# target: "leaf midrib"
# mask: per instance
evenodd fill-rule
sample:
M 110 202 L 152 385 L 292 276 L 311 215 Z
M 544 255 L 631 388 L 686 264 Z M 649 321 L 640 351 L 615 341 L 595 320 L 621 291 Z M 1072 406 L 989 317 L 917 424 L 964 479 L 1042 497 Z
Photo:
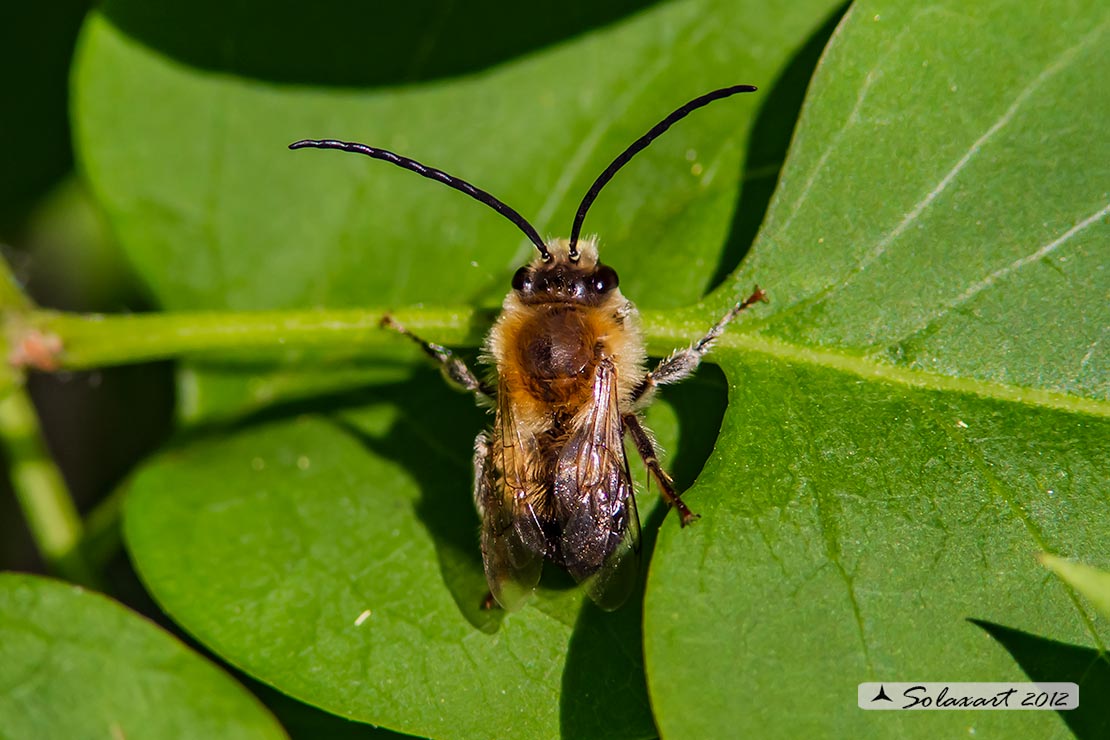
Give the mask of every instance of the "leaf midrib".
M 718 346 L 723 349 L 755 352 L 790 362 L 821 367 L 848 373 L 867 380 L 891 383 L 922 390 L 968 394 L 984 398 L 1110 419 L 1110 401 L 1071 395 L 1051 390 L 1017 386 L 979 378 L 950 376 L 937 373 L 875 362 L 859 356 L 831 350 L 806 347 L 760 335 L 748 334 L 736 334 L 722 339 Z

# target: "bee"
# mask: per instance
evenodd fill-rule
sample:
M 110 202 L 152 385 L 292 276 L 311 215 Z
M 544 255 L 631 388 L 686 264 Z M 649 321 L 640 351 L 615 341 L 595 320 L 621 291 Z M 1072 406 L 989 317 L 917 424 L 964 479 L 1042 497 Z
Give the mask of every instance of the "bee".
M 446 347 L 418 338 L 387 314 L 381 324 L 413 340 L 440 365 L 446 377 L 494 410 L 493 428 L 478 434 L 474 447 L 474 500 L 482 522 L 480 540 L 490 597 L 506 610 L 517 610 L 536 589 L 544 561 L 563 567 L 602 609 L 613 610 L 625 602 L 635 583 L 638 563 L 640 527 L 624 440 L 629 437 L 666 503 L 677 512 L 684 527 L 698 517 L 685 504 L 659 461 L 653 441 L 640 416 L 658 387 L 690 377 L 715 341 L 739 313 L 766 296 L 759 288 L 732 308 L 694 344 L 675 351 L 649 371 L 637 308 L 620 293 L 617 271 L 600 261 L 595 239 L 580 237 L 586 213 L 600 192 L 622 166 L 680 119 L 714 101 L 757 88 L 738 84 L 701 95 L 671 113 L 621 153 L 593 183 L 578 208 L 568 239 L 545 241 L 525 218 L 494 196 L 444 172 L 381 148 L 334 140 L 299 140 L 290 149 L 312 147 L 358 153 L 391 163 L 454 188 L 487 205 L 517 225 L 539 251 L 535 259 L 515 272 L 500 314 L 484 342 L 483 358 L 493 371 L 482 379 Z

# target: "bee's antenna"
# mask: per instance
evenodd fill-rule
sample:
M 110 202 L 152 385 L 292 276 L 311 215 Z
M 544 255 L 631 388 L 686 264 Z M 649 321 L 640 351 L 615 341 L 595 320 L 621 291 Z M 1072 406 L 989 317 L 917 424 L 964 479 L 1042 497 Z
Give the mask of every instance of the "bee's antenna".
M 735 94 L 755 91 L 757 87 L 749 85 L 736 85 L 715 90 L 695 98 L 674 111 L 634 142 L 611 163 L 594 182 L 583 199 L 575 216 L 569 239 L 569 258 L 576 261 L 578 256 L 577 245 L 586 214 L 602 188 L 609 182 L 618 170 L 674 124 L 695 110 L 715 101 Z
M 288 145 L 293 150 L 304 148 L 334 149 L 363 154 L 372 158 L 389 162 L 427 178 L 435 180 L 456 189 L 489 206 L 518 226 L 537 248 L 545 261 L 552 259 L 550 253 L 535 228 L 519 213 L 489 193 L 447 173 L 386 150 L 358 143 L 345 142 L 336 140 L 301 140 Z

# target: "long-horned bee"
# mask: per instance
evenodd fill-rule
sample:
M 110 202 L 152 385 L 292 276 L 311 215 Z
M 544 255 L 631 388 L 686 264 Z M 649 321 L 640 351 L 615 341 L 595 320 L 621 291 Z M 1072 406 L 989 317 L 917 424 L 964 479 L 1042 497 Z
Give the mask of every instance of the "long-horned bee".
M 482 380 L 447 348 L 418 338 L 388 316 L 381 323 L 418 343 L 440 365 L 451 380 L 494 409 L 494 426 L 476 437 L 474 449 L 474 500 L 481 518 L 481 548 L 491 596 L 505 609 L 516 609 L 534 592 L 545 559 L 566 569 L 600 607 L 613 610 L 625 601 L 635 581 L 640 529 L 624 440 L 627 433 L 668 505 L 677 510 L 683 526 L 695 519 L 657 459 L 654 444 L 639 416 L 658 387 L 689 377 L 729 323 L 744 309 L 766 297 L 759 288 L 725 314 L 706 334 L 688 347 L 676 350 L 649 372 L 637 309 L 619 290 L 617 272 L 600 261 L 594 239 L 579 239 L 585 215 L 602 188 L 624 164 L 681 118 L 716 100 L 757 89 L 746 84 L 710 91 L 675 110 L 627 148 L 597 178 L 579 206 L 568 239 L 545 242 L 526 219 L 494 196 L 442 171 L 380 148 L 333 140 L 302 140 L 290 145 L 292 149 L 311 147 L 355 152 L 392 163 L 463 192 L 488 205 L 517 225 L 537 248 L 538 256 L 515 273 L 501 313 L 484 343 L 484 359 L 493 370 Z

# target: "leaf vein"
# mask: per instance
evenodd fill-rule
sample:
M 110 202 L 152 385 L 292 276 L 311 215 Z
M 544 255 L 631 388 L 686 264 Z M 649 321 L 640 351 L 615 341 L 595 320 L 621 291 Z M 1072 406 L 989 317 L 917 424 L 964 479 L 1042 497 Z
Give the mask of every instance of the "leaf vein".
M 928 404 L 922 403 L 920 398 L 911 397 L 911 402 L 917 406 L 923 415 L 928 416 L 957 449 L 961 449 L 986 483 L 993 496 L 1004 503 L 1014 517 L 1021 523 L 1037 549 L 1043 552 L 1052 552 L 1053 548 L 1049 547 L 1047 539 L 1035 520 L 1028 513 L 1021 504 L 1010 495 L 1009 488 L 1000 478 L 979 448 L 969 443 L 967 439 L 953 432 L 949 425 L 943 423 Z M 1090 617 L 1074 591 L 1069 588 L 1067 592 L 1085 628 L 1101 651 L 1104 647 L 1101 639 Z
M 1101 417 L 1110 417 L 1110 400 L 1076 396 L 1055 390 L 1017 386 L 983 378 L 950 376 L 918 369 L 912 369 L 879 362 L 873 358 L 794 344 L 763 335 L 745 334 L 726 334 L 720 339 L 715 352 L 719 357 L 730 349 L 751 351 L 790 362 L 827 368 L 851 374 L 863 379 L 944 392 L 964 393 L 984 398 Z
M 622 95 L 610 105 L 605 106 L 605 115 L 598 117 L 586 136 L 582 137 L 558 179 L 549 191 L 534 220 L 541 234 L 550 230 L 550 222 L 559 203 L 564 200 L 571 185 L 582 172 L 603 135 L 610 130 L 614 122 L 623 118 L 634 100 L 645 92 L 670 65 L 670 60 L 665 56 L 660 56 L 650 68 L 636 78 L 636 84 L 627 87 Z M 690 23 L 696 29 L 692 34 L 691 45 L 696 46 L 712 29 L 710 16 L 693 19 L 702 23 Z M 534 247 L 529 243 L 524 243 L 511 264 L 520 264 Z
M 994 136 L 1011 122 L 1024 104 L 1050 79 L 1074 62 L 1078 55 L 1100 37 L 1110 22 L 1105 21 L 1086 35 L 1080 41 L 1066 49 L 1021 90 L 1011 104 L 999 117 L 967 150 L 932 189 L 907 212 L 895 227 L 879 240 L 842 279 L 825 287 L 807 298 L 800 300 L 774 316 L 777 319 L 822 302 L 846 288 L 873 263 L 885 254 L 889 247 L 929 208 Z M 822 166 L 834 144 L 823 153 L 817 164 L 818 168 Z M 862 94 L 870 85 L 871 79 L 870 75 L 861 90 Z M 836 141 L 849 126 L 836 134 Z M 793 220 L 794 212 L 787 223 Z M 853 110 L 852 117 L 858 112 Z
M 874 246 L 854 268 L 854 274 L 858 274 L 883 255 L 890 245 L 931 206 L 989 141 L 1002 129 L 1010 123 L 1020 109 L 1045 82 L 1068 66 L 1075 58 L 1080 50 L 1088 44 L 1094 36 L 1100 35 L 1102 28 L 1092 32 L 1082 41 L 1064 52 L 1027 85 L 1020 92 L 1011 104 L 993 124 L 968 149 L 929 193 L 916 204 L 889 233 Z
M 1078 234 L 1110 213 L 1110 204 L 1108 204 L 1070 228 L 1060 236 L 1029 254 L 1014 261 L 1008 265 L 1000 268 L 973 284 L 934 314 L 916 327 L 909 330 L 901 341 L 905 342 L 924 333 L 931 332 L 937 324 L 954 310 L 965 304 L 981 292 L 989 288 L 1000 279 L 1050 254 Z M 1085 365 L 1090 356 L 1090 351 L 1081 365 Z
M 1052 241 L 1042 246 L 1030 254 L 1017 260 L 1006 266 L 995 271 L 971 286 L 956 298 L 949 308 L 954 308 L 965 303 L 983 290 L 991 286 L 999 279 L 1051 253 L 1070 239 L 1110 213 L 1110 203 L 1099 210 L 1073 226 L 1060 236 Z

